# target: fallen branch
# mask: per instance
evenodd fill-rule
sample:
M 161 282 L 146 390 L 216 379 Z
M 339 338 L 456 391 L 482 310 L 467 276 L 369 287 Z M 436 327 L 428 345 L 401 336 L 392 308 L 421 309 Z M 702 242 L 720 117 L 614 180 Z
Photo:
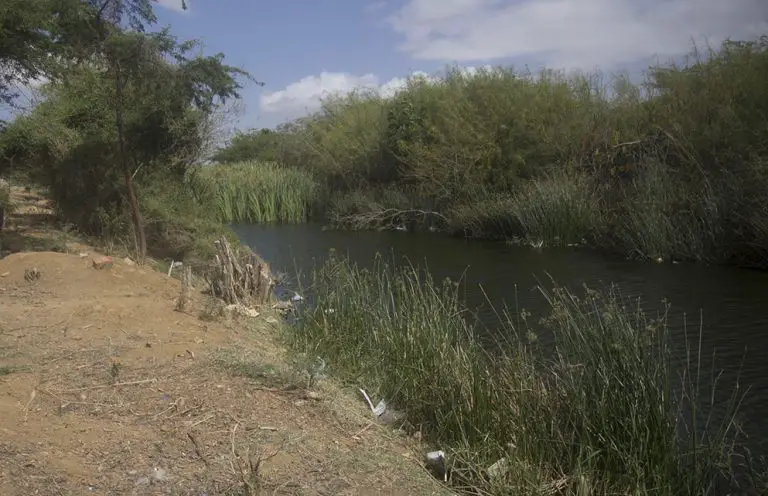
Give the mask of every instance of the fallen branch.
M 358 230 L 371 229 L 395 229 L 407 222 L 416 220 L 425 221 L 431 218 L 437 220 L 441 223 L 445 224 L 449 221 L 444 215 L 438 212 L 418 209 L 407 209 L 381 208 L 362 213 L 336 217 L 333 221 L 334 224 Z
M 196 439 L 191 432 L 187 432 L 187 435 L 191 441 L 194 447 L 196 453 L 206 466 L 209 466 L 209 462 L 207 459 L 204 455 Z
M 188 266 L 184 266 L 182 269 L 181 282 L 181 292 L 178 300 L 175 309 L 182 312 L 186 309 L 186 306 L 190 298 L 189 295 L 191 284 L 192 277 L 191 268 Z
M 274 285 L 274 281 L 266 263 L 251 251 L 243 255 L 233 250 L 226 238 L 222 238 L 214 242 L 217 253 L 208 281 L 212 295 L 221 299 L 228 304 L 243 305 L 247 307 L 268 303 L 272 297 Z

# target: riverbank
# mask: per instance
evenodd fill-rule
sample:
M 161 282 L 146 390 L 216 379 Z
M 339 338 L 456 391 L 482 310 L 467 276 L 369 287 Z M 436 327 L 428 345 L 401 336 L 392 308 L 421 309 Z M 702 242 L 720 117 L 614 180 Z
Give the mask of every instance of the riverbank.
M 273 311 L 265 307 L 256 318 L 230 316 L 211 319 L 210 298 L 194 290 L 184 312 L 173 311 L 180 293 L 179 281 L 165 273 L 115 256 L 112 266 L 98 271 L 91 262 L 100 252 L 56 226 L 49 201 L 34 192 L 14 188 L 15 211 L 6 219 L 3 235 L 13 253 L 0 261 L 0 443 L 0 493 L 5 495 L 107 493 L 132 494 L 396 494 L 449 494 L 422 468 L 423 448 L 416 442 L 374 422 L 364 402 L 329 378 L 308 383 L 301 363 L 281 346 L 282 327 Z
M 577 294 L 558 287 L 540 293 L 550 310 L 540 321 L 524 309 L 500 314 L 495 343 L 464 306 L 457 286 L 447 281 L 441 285 L 420 270 L 389 267 L 382 258 L 371 268 L 359 269 L 343 257 L 334 256 L 311 277 L 312 307 L 302 314 L 292 338 L 292 346 L 323 356 L 332 372 L 378 392 L 392 409 L 404 412 L 409 423 L 448 454 L 453 484 L 475 487 L 487 494 L 761 494 L 766 490 L 765 453 L 745 451 L 746 437 L 737 430 L 738 410 L 745 389 L 723 390 L 706 355 L 693 344 L 673 349 L 665 315 L 647 316 L 638 301 L 624 299 L 618 291 L 603 293 L 588 289 Z M 696 342 L 695 330 L 685 341 Z
M 242 185 L 245 170 L 252 170 L 250 183 L 266 177 L 272 185 L 279 174 L 294 180 L 303 175 L 302 184 L 315 183 L 315 187 L 293 188 L 291 203 L 304 209 L 297 215 L 265 215 L 267 221 L 292 221 L 310 216 L 347 229 L 428 229 L 471 238 L 492 239 L 547 246 L 579 244 L 631 258 L 691 261 L 768 268 L 768 211 L 763 200 L 768 190 L 768 135 L 763 124 L 768 116 L 768 99 L 763 78 L 768 69 L 768 38 L 745 42 L 727 42 L 717 49 L 696 51 L 682 64 L 651 67 L 642 83 L 595 74 L 570 76 L 553 70 L 534 74 L 509 68 L 496 68 L 468 73 L 455 68 L 433 78 L 414 78 L 396 96 L 387 99 L 374 92 L 359 91 L 326 99 L 320 111 L 273 132 L 239 135 L 218 155 L 227 164 L 216 173 L 216 184 Z M 265 195 L 275 205 L 288 196 L 273 185 Z M 217 203 L 233 202 L 236 196 L 219 187 Z M 246 163 L 263 159 L 283 164 L 257 167 Z M 226 221 L 248 220 L 229 209 Z M 258 209 L 240 205 L 242 213 Z

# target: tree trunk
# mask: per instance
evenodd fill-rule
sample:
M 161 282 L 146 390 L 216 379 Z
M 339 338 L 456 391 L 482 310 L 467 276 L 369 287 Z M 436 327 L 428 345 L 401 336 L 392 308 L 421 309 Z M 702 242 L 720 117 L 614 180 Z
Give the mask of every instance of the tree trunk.
M 118 139 L 118 157 L 123 173 L 132 215 L 134 230 L 134 238 L 137 260 L 140 264 L 144 262 L 147 249 L 144 225 L 134 187 L 132 175 L 129 167 L 125 149 L 124 132 L 123 107 L 123 85 L 122 74 L 119 62 L 115 62 L 116 73 L 115 77 L 116 87 L 116 124 Z

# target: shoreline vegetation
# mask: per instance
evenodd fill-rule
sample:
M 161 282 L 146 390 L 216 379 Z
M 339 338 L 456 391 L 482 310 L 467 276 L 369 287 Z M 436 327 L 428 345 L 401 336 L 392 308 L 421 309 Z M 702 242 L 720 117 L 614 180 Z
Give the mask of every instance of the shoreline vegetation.
M 624 299 L 616 288 L 601 293 L 585 287 L 580 293 L 561 288 L 539 289 L 551 311 L 537 323 L 526 310 L 499 313 L 501 328 L 496 342 L 488 344 L 487 334 L 462 302 L 458 285 L 448 280 L 438 283 L 425 271 L 411 267 L 392 267 L 380 256 L 371 269 L 362 269 L 333 253 L 327 262 L 313 272 L 309 288 L 315 304 L 302 311 L 286 338 L 292 348 L 327 361 L 329 372 L 386 399 L 389 407 L 404 414 L 403 428 L 445 452 L 451 487 L 475 494 L 577 495 L 598 494 L 688 495 L 765 494 L 768 484 L 764 453 L 749 453 L 738 425 L 738 410 L 745 393 L 738 384 L 733 391 L 718 391 L 716 371 L 708 369 L 695 333 L 687 336 L 687 350 L 672 349 L 666 315 L 647 316 L 638 302 Z M 538 346 L 538 336 L 545 333 L 553 338 L 554 348 Z
M 768 67 L 768 36 L 749 42 L 727 42 L 717 49 L 695 50 L 683 64 L 651 67 L 642 82 L 634 85 L 625 75 L 608 78 L 600 74 L 565 75 L 555 71 L 532 73 L 506 68 L 482 69 L 469 74 L 453 68 L 431 79 L 413 78 L 391 99 L 374 92 L 362 90 L 326 99 L 317 113 L 274 129 L 239 133 L 213 157 L 220 165 L 202 174 L 218 185 L 217 203 L 225 204 L 244 197 L 219 186 L 224 182 L 232 187 L 242 184 L 245 168 L 274 190 L 270 202 L 304 206 L 302 214 L 274 215 L 269 220 L 287 222 L 310 217 L 345 229 L 428 229 L 471 238 L 497 239 L 546 246 L 579 244 L 633 258 L 690 261 L 768 268 L 768 207 L 763 199 L 768 191 L 768 89 L 764 83 Z M 228 222 L 252 219 L 248 206 L 241 206 L 242 214 L 229 210 L 222 218 Z M 275 181 L 296 182 L 298 173 L 306 177 L 289 195 Z
M 224 165 L 199 165 L 209 156 L 217 131 L 247 74 L 223 64 L 222 57 L 190 57 L 190 43 L 179 43 L 167 33 L 124 32 L 120 24 L 153 25 L 152 9 L 114 9 L 127 17 L 104 22 L 87 1 L 55 4 L 73 10 L 57 16 L 14 0 L 28 52 L 3 54 L 27 81 L 45 75 L 40 104 L 3 127 L 0 137 L 0 172 L 39 184 L 53 201 L 61 224 L 143 264 L 146 257 L 180 261 L 196 270 L 216 256 L 214 241 L 224 235 L 238 244 L 224 222 L 299 222 L 320 218 L 340 227 L 429 229 L 466 237 L 515 240 L 546 245 L 582 244 L 635 257 L 731 263 L 768 269 L 768 85 L 768 39 L 725 43 L 719 50 L 694 55 L 687 65 L 653 68 L 642 86 L 619 77 L 607 84 L 596 76 L 564 76 L 552 70 L 533 75 L 500 68 L 468 74 L 452 69 L 436 80 L 414 79 L 391 99 L 363 91 L 326 99 L 320 112 L 273 130 L 239 134 L 213 158 Z M 673 366 L 664 316 L 652 319 L 614 293 L 577 295 L 561 289 L 543 292 L 553 312 L 541 323 L 526 322 L 527 314 L 507 315 L 508 342 L 490 355 L 451 282 L 441 285 L 416 270 L 390 268 L 380 261 L 372 270 L 361 270 L 336 257 L 315 271 L 311 292 L 316 304 L 301 311 L 285 336 L 294 351 L 325 360 L 337 375 L 391 403 L 425 442 L 448 453 L 452 488 L 478 494 L 584 495 L 589 494 L 696 495 L 768 490 L 760 456 L 745 453 L 735 423 L 741 392 L 735 391 L 722 423 L 701 426 L 689 419 L 712 406 L 705 400 L 718 381 L 686 372 L 699 369 L 700 353 L 692 344 L 682 380 Z M 542 327 L 555 336 L 555 355 L 549 356 L 536 347 L 535 335 Z M 38 53 L 53 53 L 57 57 L 36 59 Z M 0 99 L 9 91 L 0 80 Z

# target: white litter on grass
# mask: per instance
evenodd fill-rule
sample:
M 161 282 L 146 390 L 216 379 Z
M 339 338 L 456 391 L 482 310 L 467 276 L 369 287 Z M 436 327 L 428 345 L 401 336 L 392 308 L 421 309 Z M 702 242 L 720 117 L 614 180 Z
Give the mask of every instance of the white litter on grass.
M 304 298 L 300 295 L 297 293 L 296 292 L 292 298 L 291 296 L 291 301 L 295 302 L 302 301 Z
M 446 482 L 448 481 L 448 471 L 446 468 L 446 463 L 445 454 L 441 449 L 436 451 L 428 452 L 426 455 L 426 463 L 436 476 Z
M 169 267 L 167 275 L 167 277 L 170 277 L 172 272 L 174 268 L 183 266 L 183 262 L 179 261 L 176 261 L 172 260 Z
M 387 405 L 384 399 L 383 399 L 374 407 L 372 402 L 366 392 L 361 388 L 358 389 L 363 395 L 371 410 L 375 417 L 379 417 L 384 414 L 387 409 Z

